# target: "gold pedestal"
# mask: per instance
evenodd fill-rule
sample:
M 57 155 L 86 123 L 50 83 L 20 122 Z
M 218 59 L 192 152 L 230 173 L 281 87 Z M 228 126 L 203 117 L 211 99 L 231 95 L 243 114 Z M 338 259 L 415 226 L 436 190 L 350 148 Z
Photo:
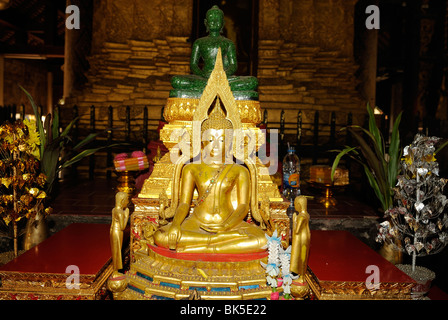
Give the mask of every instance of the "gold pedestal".
M 132 264 L 130 269 L 126 276 L 128 280 L 128 285 L 126 290 L 115 295 L 115 299 L 155 300 L 162 299 L 176 300 L 187 299 L 195 290 L 203 300 L 234 300 L 269 299 L 272 289 L 267 286 L 265 270 L 261 266 L 260 261 L 267 262 L 267 255 L 260 254 L 252 259 L 244 261 L 203 261 L 204 255 L 199 258 L 195 259 L 190 256 L 184 259 L 159 253 L 150 247 L 148 254 L 136 253 L 136 262 Z
M 118 184 L 115 191 L 120 192 L 124 192 L 128 194 L 131 199 L 134 195 L 136 190 L 135 183 L 135 172 L 133 171 L 117 171 L 118 179 L 117 178 Z
M 318 198 L 318 202 L 324 205 L 325 208 L 328 208 L 336 205 L 337 202 L 335 198 L 333 198 L 333 196 L 332 185 L 327 185 L 324 185 L 325 195 L 324 197 Z
M 311 181 L 308 181 L 308 184 L 312 187 L 318 189 L 322 191 L 324 195 L 321 197 L 317 197 L 317 202 L 323 204 L 324 207 L 328 209 L 328 208 L 336 206 L 337 202 L 337 201 L 333 196 L 334 191 L 337 190 L 344 188 L 347 185 L 340 185 L 335 186 L 334 184 L 327 183 L 323 183 Z

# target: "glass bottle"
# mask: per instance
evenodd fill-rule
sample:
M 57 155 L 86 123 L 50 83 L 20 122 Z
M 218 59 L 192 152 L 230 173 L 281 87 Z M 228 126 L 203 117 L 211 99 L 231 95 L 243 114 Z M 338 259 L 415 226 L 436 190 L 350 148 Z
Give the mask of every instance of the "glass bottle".
M 293 202 L 295 198 L 301 194 L 300 187 L 300 162 L 299 158 L 295 153 L 295 147 L 289 147 L 288 152 L 285 156 L 283 160 L 282 166 L 283 170 L 283 194 L 288 200 Z

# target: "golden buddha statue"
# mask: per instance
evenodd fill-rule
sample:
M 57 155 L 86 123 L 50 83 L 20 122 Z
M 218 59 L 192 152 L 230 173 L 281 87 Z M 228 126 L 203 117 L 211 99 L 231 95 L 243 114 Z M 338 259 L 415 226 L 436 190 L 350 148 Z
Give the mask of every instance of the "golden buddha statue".
M 250 177 L 248 169 L 244 166 L 234 163 L 229 163 L 229 155 L 231 151 L 232 131 L 233 127 L 231 121 L 227 119 L 220 105 L 218 97 L 208 118 L 202 123 L 201 130 L 203 139 L 200 163 L 192 163 L 185 165 L 182 171 L 179 202 L 171 223 L 160 228 L 154 235 L 155 245 L 162 247 L 172 249 L 178 252 L 201 253 L 247 253 L 262 252 L 266 242 L 264 231 L 257 225 L 243 221 L 249 212 L 250 194 Z M 197 188 L 198 196 L 193 212 L 189 214 L 195 188 Z M 232 192 L 235 188 L 237 194 L 236 199 L 232 199 Z
M 123 268 L 122 257 L 123 232 L 126 227 L 128 221 L 129 215 L 129 208 L 127 208 L 129 202 L 129 198 L 127 193 L 123 192 L 117 192 L 115 199 L 116 201 L 115 206 L 112 211 L 112 221 L 110 231 L 110 241 L 112 257 L 114 272 L 112 276 L 119 275 L 119 270 Z
M 114 299 L 187 299 L 193 290 L 200 290 L 202 299 L 256 299 L 269 297 L 272 289 L 267 285 L 265 271 L 260 263 L 269 256 L 264 246 L 268 243 L 265 234 L 271 235 L 276 229 L 284 240 L 289 233 L 289 220 L 285 212 L 289 202 L 283 202 L 276 185 L 272 183 L 265 165 L 256 157 L 251 157 L 249 152 L 257 149 L 264 139 L 245 140 L 244 133 L 258 132 L 255 124 L 260 109 L 240 108 L 226 74 L 220 47 L 217 52 L 214 68 L 198 101 L 181 98 L 169 98 L 167 104 L 174 113 L 167 117 L 169 122 L 161 132 L 161 139 L 170 151 L 155 164 L 150 177 L 146 181 L 138 197 L 133 198 L 134 211 L 131 217 L 130 249 L 130 268 L 123 280 L 109 281 L 108 285 L 114 293 Z M 181 115 L 178 103 L 196 103 L 186 115 Z M 129 283 L 122 292 L 121 281 Z M 247 113 L 255 118 L 241 116 Z
M 300 277 L 291 284 L 291 291 L 296 298 L 302 298 L 308 294 L 310 289 L 308 284 L 305 279 L 305 274 L 307 273 L 307 269 L 311 236 L 309 226 L 309 221 L 310 217 L 307 211 L 307 196 L 297 196 L 294 201 L 295 210 L 298 211 L 293 216 L 292 242 L 291 249 L 290 271 Z

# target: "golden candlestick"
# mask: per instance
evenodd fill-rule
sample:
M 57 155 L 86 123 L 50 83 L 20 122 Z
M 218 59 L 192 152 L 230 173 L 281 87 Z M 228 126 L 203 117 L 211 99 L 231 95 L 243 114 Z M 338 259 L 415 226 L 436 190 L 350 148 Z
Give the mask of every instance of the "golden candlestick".
M 125 170 L 127 171 L 117 171 L 118 179 L 117 178 L 118 184 L 115 191 L 119 192 L 123 192 L 129 195 L 130 200 L 134 195 L 136 190 L 135 183 L 135 171 L 129 171 Z

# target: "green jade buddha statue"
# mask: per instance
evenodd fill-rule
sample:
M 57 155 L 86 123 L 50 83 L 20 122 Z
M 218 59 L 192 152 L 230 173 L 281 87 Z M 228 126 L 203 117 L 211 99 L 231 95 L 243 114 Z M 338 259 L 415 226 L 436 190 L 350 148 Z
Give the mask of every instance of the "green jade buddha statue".
M 171 83 L 173 90 L 170 91 L 170 97 L 187 98 L 200 98 L 215 64 L 218 49 L 221 48 L 224 69 L 228 79 L 230 87 L 236 100 L 258 100 L 258 92 L 255 91 L 258 85 L 258 81 L 256 77 L 248 76 L 234 76 L 237 69 L 236 49 L 234 43 L 221 35 L 224 24 L 224 13 L 216 5 L 207 11 L 205 22 L 209 35 L 198 39 L 194 42 L 190 62 L 190 67 L 193 74 L 185 75 L 177 75 L 172 78 Z M 199 66 L 202 58 L 203 64 L 202 70 Z

